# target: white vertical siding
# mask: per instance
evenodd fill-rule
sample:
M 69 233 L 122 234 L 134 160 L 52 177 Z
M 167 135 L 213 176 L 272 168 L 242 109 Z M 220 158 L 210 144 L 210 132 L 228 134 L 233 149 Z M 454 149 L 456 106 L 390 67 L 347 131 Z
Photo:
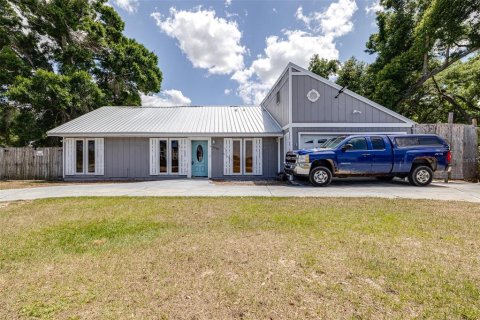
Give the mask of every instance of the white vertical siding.
M 95 175 L 104 175 L 104 138 L 95 138 Z
M 150 144 L 149 148 L 150 152 L 150 175 L 159 175 L 159 156 L 158 158 L 159 150 L 159 139 L 157 138 L 150 138 Z
M 75 173 L 75 145 L 74 138 L 66 138 L 65 137 L 64 142 L 65 150 L 64 148 L 65 157 L 65 175 L 74 175 Z
M 224 141 L 224 175 L 232 175 L 233 173 L 233 139 L 231 138 L 225 138 Z
M 179 139 L 179 166 L 180 164 L 179 173 L 181 175 L 188 175 L 188 170 L 189 158 L 187 149 L 188 145 L 186 137 L 181 139 Z
M 253 140 L 253 174 L 256 175 L 262 175 L 263 173 L 263 161 L 262 156 L 263 152 L 262 142 L 262 138 L 256 138 L 254 139 Z

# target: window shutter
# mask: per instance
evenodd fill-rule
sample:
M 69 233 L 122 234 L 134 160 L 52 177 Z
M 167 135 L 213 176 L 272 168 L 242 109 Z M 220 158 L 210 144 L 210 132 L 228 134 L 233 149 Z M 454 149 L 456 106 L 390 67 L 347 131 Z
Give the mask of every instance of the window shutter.
M 180 166 L 179 171 L 179 175 L 188 175 L 188 164 L 189 162 L 187 148 L 187 139 L 183 138 L 179 140 L 179 162 Z
M 95 175 L 104 175 L 104 138 L 95 138 Z
M 253 174 L 256 175 L 262 175 L 263 173 L 263 161 L 262 156 L 263 152 L 262 143 L 262 138 L 256 138 L 254 139 L 253 140 Z
M 158 175 L 159 173 L 159 139 L 157 138 L 150 138 L 150 175 Z
M 287 152 L 292 150 L 291 145 L 291 137 L 290 132 L 287 132 L 284 136 L 284 153 L 286 154 Z
M 224 175 L 230 175 L 232 174 L 233 160 L 232 149 L 233 139 L 231 138 L 225 138 L 224 141 Z
M 72 138 L 64 138 L 64 153 L 65 153 L 64 157 L 65 164 L 64 162 L 65 168 L 65 175 L 74 175 L 75 173 L 75 146 L 74 139 Z

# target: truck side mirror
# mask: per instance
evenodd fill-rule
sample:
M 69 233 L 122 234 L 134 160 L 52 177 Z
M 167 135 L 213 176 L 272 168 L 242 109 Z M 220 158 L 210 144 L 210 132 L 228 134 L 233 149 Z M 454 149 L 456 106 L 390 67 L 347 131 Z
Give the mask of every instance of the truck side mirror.
M 346 145 L 342 146 L 341 150 L 344 152 L 348 150 L 353 148 L 353 145 L 348 143 L 349 144 L 344 144 Z

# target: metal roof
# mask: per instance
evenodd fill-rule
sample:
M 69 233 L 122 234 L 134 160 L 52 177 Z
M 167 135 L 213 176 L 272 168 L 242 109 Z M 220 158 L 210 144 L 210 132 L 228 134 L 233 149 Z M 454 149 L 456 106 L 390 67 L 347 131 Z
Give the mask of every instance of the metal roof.
M 161 135 L 168 136 L 221 136 L 225 135 L 236 136 L 281 136 L 282 130 L 279 125 L 268 112 L 259 106 L 197 106 L 157 107 L 118 107 L 111 106 L 100 108 L 81 116 L 47 132 L 48 136 L 93 136 L 157 136 Z

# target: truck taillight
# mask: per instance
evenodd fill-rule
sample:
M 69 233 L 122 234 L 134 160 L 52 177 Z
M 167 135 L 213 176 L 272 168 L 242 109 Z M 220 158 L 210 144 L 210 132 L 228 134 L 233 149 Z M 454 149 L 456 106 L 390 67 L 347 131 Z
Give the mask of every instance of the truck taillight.
M 447 163 L 450 164 L 451 162 L 451 158 L 452 158 L 450 149 L 447 153 L 446 158 Z

